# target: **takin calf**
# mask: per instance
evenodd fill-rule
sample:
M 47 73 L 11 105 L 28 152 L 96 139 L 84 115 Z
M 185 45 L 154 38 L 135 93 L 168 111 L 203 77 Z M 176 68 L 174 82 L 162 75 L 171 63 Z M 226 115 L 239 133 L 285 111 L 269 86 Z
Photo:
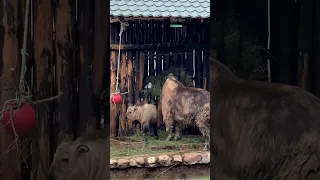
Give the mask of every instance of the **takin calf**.
M 126 114 L 126 118 L 130 125 L 135 120 L 139 121 L 143 130 L 143 141 L 146 145 L 147 141 L 146 134 L 151 126 L 152 126 L 155 139 L 158 139 L 158 132 L 157 128 L 158 118 L 158 114 L 156 106 L 152 104 L 146 104 L 137 104 L 133 106 L 131 104 L 128 108 Z
M 173 128 L 175 127 L 176 132 L 174 140 L 179 140 L 181 135 L 181 131 L 183 126 L 187 126 L 191 125 L 195 123 L 199 129 L 202 135 L 210 139 L 210 93 L 204 89 L 199 88 L 187 87 L 177 80 L 176 77 L 171 74 L 170 73 L 164 84 L 162 89 L 161 100 L 161 108 L 158 108 L 161 110 L 162 116 L 165 120 L 166 131 L 169 133 L 166 140 L 171 140 Z M 209 143 L 206 141 L 204 150 L 209 150 Z
M 91 135 L 85 135 L 72 142 L 62 142 L 58 147 L 54 156 L 53 162 L 52 162 L 49 173 L 49 177 L 54 180 L 74 180 L 78 179 L 93 180 L 105 180 L 109 179 L 107 172 L 109 167 L 109 160 L 108 158 L 110 151 L 108 147 L 108 142 L 106 139 Z
M 213 179 L 218 180 L 230 179 L 237 180 L 313 180 L 320 178 L 320 100 L 310 93 L 298 87 L 280 84 L 247 80 L 240 79 L 225 66 L 210 56 L 210 73 L 211 109 L 211 151 L 214 161 L 213 165 L 214 175 Z

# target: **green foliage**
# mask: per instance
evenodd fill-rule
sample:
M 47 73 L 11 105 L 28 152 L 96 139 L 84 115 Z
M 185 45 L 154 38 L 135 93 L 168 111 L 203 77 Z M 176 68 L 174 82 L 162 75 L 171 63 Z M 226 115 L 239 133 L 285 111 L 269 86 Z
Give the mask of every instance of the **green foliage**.
M 142 97 L 145 98 L 150 95 L 151 96 L 160 97 L 161 93 L 162 87 L 166 79 L 166 76 L 168 76 L 168 74 L 173 73 L 178 79 L 178 80 L 186 86 L 193 86 L 193 78 L 183 67 L 179 66 L 180 67 L 170 67 L 165 71 L 164 71 L 156 76 L 148 76 L 146 79 L 145 84 L 148 84 L 146 83 L 151 82 L 152 86 L 150 89 L 143 89 L 141 93 Z

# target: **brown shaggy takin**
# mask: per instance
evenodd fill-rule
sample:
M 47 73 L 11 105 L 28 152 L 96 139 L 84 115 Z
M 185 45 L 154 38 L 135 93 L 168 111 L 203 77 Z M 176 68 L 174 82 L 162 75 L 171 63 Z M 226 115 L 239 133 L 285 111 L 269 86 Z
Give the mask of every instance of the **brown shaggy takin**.
M 240 79 L 225 66 L 217 61 L 211 56 L 210 72 L 211 109 L 211 153 L 214 160 L 213 167 L 215 180 L 231 179 L 238 180 L 300 180 L 304 179 L 312 180 L 319 179 L 320 175 L 320 105 L 320 100 L 310 93 L 298 87 L 281 84 L 274 84 L 263 82 L 244 80 Z
M 169 75 L 166 80 L 164 84 L 162 89 L 161 100 L 161 108 L 158 109 L 162 111 L 163 117 L 165 122 L 166 130 L 169 134 L 168 135 L 167 140 L 171 140 L 173 127 L 177 128 L 174 140 L 178 140 L 180 139 L 182 127 L 185 126 L 191 125 L 195 123 L 199 129 L 203 136 L 210 138 L 210 93 L 204 89 L 189 87 L 184 86 L 183 84 L 176 79 L 173 75 Z M 205 150 L 209 150 L 209 143 L 206 143 Z
M 158 124 L 158 114 L 156 106 L 152 104 L 144 103 L 146 104 L 137 104 L 133 106 L 131 104 L 128 108 L 126 114 L 126 119 L 128 120 L 129 124 L 132 124 L 132 121 L 136 120 L 140 122 L 143 130 L 143 139 L 144 143 L 147 143 L 146 134 L 151 126 L 152 126 L 155 139 L 158 139 L 157 122 Z
M 50 170 L 49 175 L 51 179 L 58 180 L 78 180 L 82 179 L 89 180 L 105 180 L 109 179 L 107 171 L 109 160 L 107 155 L 111 152 L 108 147 L 107 140 L 95 136 L 89 135 L 85 135 L 72 142 L 64 142 L 60 144 L 56 151 Z

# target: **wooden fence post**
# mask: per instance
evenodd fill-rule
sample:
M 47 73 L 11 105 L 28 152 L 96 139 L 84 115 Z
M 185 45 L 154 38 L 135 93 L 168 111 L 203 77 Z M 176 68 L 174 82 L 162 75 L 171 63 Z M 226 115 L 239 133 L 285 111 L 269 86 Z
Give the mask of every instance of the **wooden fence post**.
M 111 52 L 110 63 L 111 68 L 110 83 L 110 94 L 115 92 L 116 88 L 116 83 L 117 59 L 117 53 L 114 51 Z M 115 105 L 112 103 L 110 103 L 110 137 L 115 137 L 117 134 L 116 130 L 117 126 L 117 112 L 116 105 Z
M 18 27 L 19 27 L 18 23 L 19 21 L 18 12 L 19 0 L 6 1 L 2 0 L 0 2 L 0 68 L 0 104 L 2 109 L 5 102 L 15 97 L 15 88 L 19 87 L 20 64 L 20 53 Z M 6 180 L 16 180 L 20 179 L 20 171 L 17 172 L 19 163 L 20 163 L 19 156 L 17 156 L 17 147 L 14 146 L 10 148 L 10 144 L 15 140 L 14 136 L 3 128 L 3 124 L 0 123 L 0 179 L 3 179 L 4 176 Z
M 35 87 L 33 87 L 33 91 L 35 100 L 50 98 L 53 94 L 52 95 L 53 83 L 53 9 L 53 5 L 51 1 L 33 0 L 34 16 L 34 60 L 35 66 L 34 70 L 35 80 Z M 48 172 L 50 164 L 50 141 L 49 137 L 51 129 L 52 123 L 52 101 L 47 103 L 43 103 L 36 106 L 37 110 L 38 118 L 37 117 L 38 125 L 37 123 L 38 132 L 37 136 L 39 152 L 34 154 L 39 154 L 40 161 L 38 165 L 37 179 L 41 180 L 46 179 L 46 173 Z
M 78 104 L 78 131 L 80 136 L 84 132 L 93 130 L 96 126 L 93 116 L 92 99 L 92 70 L 93 48 L 93 33 L 94 19 L 93 15 L 94 5 L 92 0 L 82 0 L 84 1 L 79 1 L 78 6 L 79 11 L 78 12 L 78 36 L 77 38 L 79 47 L 78 70 L 77 76 L 78 90 Z
M 56 75 L 55 73 L 56 79 L 56 94 L 63 92 L 63 96 L 55 102 L 55 130 L 53 134 L 55 139 L 57 140 L 56 147 L 60 142 L 62 140 L 73 140 L 73 133 L 76 129 L 74 126 L 73 120 L 76 116 L 76 89 L 74 81 L 74 70 L 75 66 L 73 52 L 74 54 L 74 39 L 73 35 L 74 31 L 74 23 L 75 17 L 73 17 L 74 13 L 72 10 L 74 10 L 74 3 L 68 0 L 55 1 L 57 2 L 55 12 L 55 38 L 56 68 L 55 66 Z
M 110 46 L 108 46 L 110 38 L 109 32 L 110 22 L 109 24 L 110 18 L 107 18 L 110 16 L 109 5 L 110 1 L 102 0 L 96 0 L 94 4 L 94 33 L 93 68 L 92 91 L 94 95 L 94 101 L 93 101 L 95 121 L 98 129 L 102 128 L 100 123 L 101 119 L 101 105 L 102 107 L 101 95 L 102 91 L 109 87 L 110 79 L 108 78 L 109 74 L 105 74 L 110 70 L 110 64 L 108 60 L 110 56 L 108 52 Z M 109 118 L 104 117 L 104 119 L 109 125 Z

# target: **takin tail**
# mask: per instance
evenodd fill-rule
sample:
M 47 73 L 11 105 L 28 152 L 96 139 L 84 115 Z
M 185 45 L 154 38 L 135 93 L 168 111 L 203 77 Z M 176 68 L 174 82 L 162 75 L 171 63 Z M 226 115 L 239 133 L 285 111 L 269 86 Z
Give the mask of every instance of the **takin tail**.
M 157 110 L 158 108 L 157 126 L 160 128 L 163 123 L 163 117 L 162 113 L 161 100 L 158 102 L 158 106 Z

